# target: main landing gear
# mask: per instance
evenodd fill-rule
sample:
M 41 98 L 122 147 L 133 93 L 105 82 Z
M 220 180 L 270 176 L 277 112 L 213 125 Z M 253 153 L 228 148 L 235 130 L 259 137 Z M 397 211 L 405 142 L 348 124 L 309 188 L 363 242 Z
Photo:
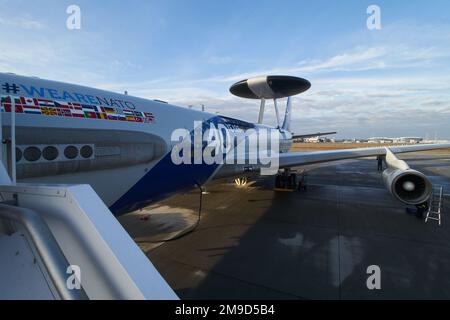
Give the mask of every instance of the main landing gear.
M 306 174 L 303 170 L 300 174 L 286 167 L 282 172 L 277 174 L 275 178 L 275 191 L 292 192 L 296 190 L 306 190 Z M 297 177 L 300 176 L 300 178 Z

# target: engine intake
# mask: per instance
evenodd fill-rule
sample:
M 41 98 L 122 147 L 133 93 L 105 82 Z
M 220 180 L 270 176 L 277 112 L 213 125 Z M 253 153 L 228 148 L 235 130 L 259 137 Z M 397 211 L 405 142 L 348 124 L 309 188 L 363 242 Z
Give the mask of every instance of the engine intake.
M 402 202 L 409 205 L 416 205 L 424 203 L 430 198 L 432 191 L 432 184 L 426 176 L 420 172 L 410 168 L 405 161 L 399 159 L 386 147 L 386 161 L 388 168 L 383 173 L 383 180 L 388 190 L 398 199 Z
M 432 185 L 426 176 L 420 172 L 411 169 L 405 170 L 395 169 L 389 168 L 383 172 L 383 179 L 387 188 L 397 199 L 406 204 L 411 205 L 417 205 L 425 202 L 430 198 L 432 190 Z

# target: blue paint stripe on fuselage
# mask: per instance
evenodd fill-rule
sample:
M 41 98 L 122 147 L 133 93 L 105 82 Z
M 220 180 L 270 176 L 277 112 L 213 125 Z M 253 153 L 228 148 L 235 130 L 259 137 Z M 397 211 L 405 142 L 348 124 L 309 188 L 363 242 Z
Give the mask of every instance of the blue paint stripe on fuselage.
M 137 210 L 157 201 L 159 201 L 178 192 L 193 188 L 196 184 L 201 185 L 205 183 L 215 172 L 220 164 L 207 164 L 202 161 L 202 164 L 183 164 L 177 165 L 173 163 L 170 151 L 164 158 L 157 163 L 152 169 L 117 201 L 109 208 L 116 217 L 132 211 Z M 203 133 L 207 130 L 212 122 L 216 127 L 219 123 L 227 125 L 220 117 L 215 117 L 203 123 Z M 194 142 L 192 130 L 191 135 L 192 147 Z
M 190 164 L 175 165 L 172 161 L 170 152 L 136 184 L 122 197 L 109 208 L 117 216 L 142 208 L 152 203 L 163 199 L 175 193 L 192 188 L 197 184 L 201 185 L 205 183 L 215 171 L 219 165 L 210 165 L 204 164 L 198 165 Z

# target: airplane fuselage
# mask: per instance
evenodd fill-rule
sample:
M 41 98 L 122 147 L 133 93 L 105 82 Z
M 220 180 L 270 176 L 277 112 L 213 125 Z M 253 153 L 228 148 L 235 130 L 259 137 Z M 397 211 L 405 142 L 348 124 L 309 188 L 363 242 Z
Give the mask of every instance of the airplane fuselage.
M 12 98 L 14 101 L 16 124 L 16 158 L 18 182 L 29 182 L 71 184 L 90 184 L 115 215 L 119 215 L 142 207 L 182 190 L 201 185 L 214 178 L 245 175 L 257 170 L 257 166 L 200 163 L 193 165 L 173 163 L 172 154 L 174 145 L 173 134 L 178 128 L 193 132 L 197 123 L 201 123 L 203 127 L 212 127 L 222 128 L 234 134 L 248 130 L 256 132 L 275 128 L 209 113 L 176 106 L 158 101 L 149 100 L 76 85 L 8 74 L 0 73 L 0 91 L 2 98 L 2 112 L 3 138 L 10 138 Z M 276 128 L 279 133 L 279 152 L 288 152 L 292 142 L 292 133 Z

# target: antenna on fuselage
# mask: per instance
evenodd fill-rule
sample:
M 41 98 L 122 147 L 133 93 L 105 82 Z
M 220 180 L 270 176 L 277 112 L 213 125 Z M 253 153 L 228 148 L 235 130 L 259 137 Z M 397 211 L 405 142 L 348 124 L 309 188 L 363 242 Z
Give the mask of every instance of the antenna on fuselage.
M 278 129 L 280 127 L 280 119 L 277 99 L 284 98 L 288 98 L 306 91 L 312 86 L 309 81 L 301 78 L 289 76 L 262 76 L 239 81 L 231 86 L 230 91 L 233 95 L 244 98 L 251 99 L 260 99 L 261 101 L 258 119 L 259 124 L 263 123 L 266 101 L 268 99 L 273 99 Z M 290 104 L 290 99 L 288 99 L 285 118 L 283 122 L 283 128 L 287 127 L 288 129 L 291 115 Z

